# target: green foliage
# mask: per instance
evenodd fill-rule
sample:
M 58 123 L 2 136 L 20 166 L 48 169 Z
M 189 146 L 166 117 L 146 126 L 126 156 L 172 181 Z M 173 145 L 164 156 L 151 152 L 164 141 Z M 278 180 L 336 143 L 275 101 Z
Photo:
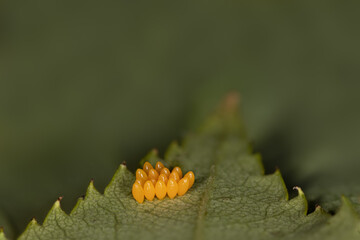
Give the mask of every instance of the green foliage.
M 6 229 L 6 236 L 12 239 L 13 235 L 12 227 L 8 220 L 8 217 L 6 216 L 1 212 L 0 213 L 0 240 L 5 239 L 5 236 L 4 229 Z
M 91 181 L 84 198 L 81 198 L 68 216 L 60 207 L 60 198 L 56 201 L 41 226 L 33 219 L 19 239 L 220 239 L 232 239 L 241 237 L 248 239 L 360 239 L 360 219 L 350 202 L 344 196 L 341 210 L 334 216 L 330 216 L 319 205 L 314 212 L 308 214 L 307 201 L 303 192 L 299 187 L 295 187 L 298 193 L 296 197 L 289 200 L 286 187 L 279 170 L 265 176 L 260 156 L 252 153 L 238 112 L 234 95 L 229 95 L 222 107 L 206 121 L 197 133 L 187 136 L 181 146 L 175 143 L 171 144 L 162 161 L 168 166 L 180 165 L 184 171 L 193 170 L 196 176 L 196 182 L 190 191 L 182 197 L 176 197 L 173 201 L 167 198 L 163 200 L 146 201 L 140 205 L 131 197 L 131 188 L 135 175 L 122 163 L 102 195 Z M 154 162 L 160 159 L 156 151 L 151 151 L 143 161 Z
M 5 240 L 8 238 L 6 238 L 2 228 L 0 228 L 0 240 Z
M 357 32 L 359 19 L 359 1 L 346 2 L 294 1 L 275 2 L 239 1 L 228 3 L 213 0 L 204 6 L 203 1 L 168 3 L 155 8 L 153 2 L 108 1 L 100 4 L 96 1 L 58 1 L 38 0 L 35 5 L 33 1 L 0 1 L 0 16 L 0 207 L 8 217 L 17 236 L 33 216 L 41 222 L 57 196 L 65 196 L 61 207 L 67 211 L 71 209 L 91 178 L 95 178 L 97 189 L 104 189 L 119 162 L 126 161 L 131 171 L 148 149 L 156 146 L 163 152 L 169 140 L 178 138 L 183 131 L 197 125 L 224 94 L 230 90 L 238 90 L 243 96 L 244 116 L 249 136 L 255 150 L 262 153 L 265 169 L 271 173 L 278 167 L 289 186 L 300 185 L 313 206 L 319 203 L 327 210 L 335 211 L 342 204 L 339 195 L 346 194 L 359 210 L 360 152 L 358 145 L 360 137 L 359 82 L 360 36 Z

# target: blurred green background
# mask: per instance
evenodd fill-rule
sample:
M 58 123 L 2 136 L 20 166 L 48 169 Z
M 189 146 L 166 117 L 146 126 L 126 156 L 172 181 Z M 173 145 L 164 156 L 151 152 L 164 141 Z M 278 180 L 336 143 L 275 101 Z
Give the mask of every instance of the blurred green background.
M 246 2 L 224 1 L 180 3 L 162 3 L 131 1 L 98 2 L 86 1 L 0 1 L 0 213 L 0 225 L 6 225 L 5 233 L 14 237 L 22 231 L 33 216 L 41 222 L 55 200 L 60 196 L 64 196 L 62 203 L 64 209 L 69 212 L 79 196 L 83 195 L 91 178 L 95 178 L 95 186 L 102 191 L 121 162 L 125 160 L 133 171 L 139 161 L 151 148 L 156 147 L 163 153 L 170 141 L 181 138 L 187 130 L 194 130 L 213 109 L 227 92 L 235 90 L 241 94 L 243 114 L 254 149 L 262 153 L 267 174 L 279 167 L 289 189 L 296 185 L 302 187 L 312 206 L 319 203 L 330 211 L 336 210 L 340 194 L 346 194 L 357 204 L 360 200 L 360 140 L 359 82 L 360 60 L 359 3 L 340 2 L 336 3 L 307 1 Z

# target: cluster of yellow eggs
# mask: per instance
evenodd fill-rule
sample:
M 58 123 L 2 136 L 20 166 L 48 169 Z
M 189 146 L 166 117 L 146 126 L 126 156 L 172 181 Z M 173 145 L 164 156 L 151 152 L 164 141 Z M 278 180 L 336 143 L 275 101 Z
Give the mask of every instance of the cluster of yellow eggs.
M 147 200 L 152 201 L 156 195 L 157 198 L 162 200 L 167 194 L 171 200 L 177 195 L 181 196 L 185 194 L 193 185 L 195 180 L 195 174 L 191 171 L 187 172 L 183 178 L 182 171 L 180 167 L 174 167 L 172 171 L 165 167 L 161 162 L 157 162 L 154 169 L 152 165 L 148 162 L 144 162 L 143 169 L 137 169 L 136 174 L 136 179 L 133 185 L 132 190 L 132 194 L 135 200 L 141 204 L 144 200 L 144 196 Z

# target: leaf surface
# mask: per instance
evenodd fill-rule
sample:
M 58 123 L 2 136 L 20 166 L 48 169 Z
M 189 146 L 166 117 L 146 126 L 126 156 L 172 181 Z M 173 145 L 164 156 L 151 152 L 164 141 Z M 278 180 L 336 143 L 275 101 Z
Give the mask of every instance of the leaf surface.
M 194 186 L 183 196 L 171 200 L 167 197 L 163 200 L 146 201 L 139 205 L 131 196 L 131 187 L 136 177 L 122 163 L 102 195 L 95 188 L 92 181 L 89 185 L 85 197 L 80 199 L 68 216 L 61 208 L 59 198 L 55 203 L 41 226 L 33 219 L 19 239 L 234 239 L 240 237 L 244 239 L 321 239 L 332 236 L 343 237 L 347 239 L 358 239 L 360 235 L 359 228 L 360 224 L 359 217 L 348 200 L 343 197 L 343 206 L 333 218 L 319 207 L 312 213 L 307 214 L 307 201 L 301 188 L 295 187 L 299 195 L 290 200 L 283 180 L 278 169 L 274 174 L 265 175 L 260 156 L 252 153 L 251 148 L 247 140 L 234 95 L 230 95 L 220 109 L 207 120 L 197 133 L 188 135 L 181 146 L 176 143 L 171 144 L 163 160 L 159 157 L 156 150 L 150 152 L 141 162 L 149 161 L 153 164 L 157 161 L 163 161 L 166 166 L 171 167 L 178 165 L 186 172 L 190 170 L 194 171 L 196 178 Z

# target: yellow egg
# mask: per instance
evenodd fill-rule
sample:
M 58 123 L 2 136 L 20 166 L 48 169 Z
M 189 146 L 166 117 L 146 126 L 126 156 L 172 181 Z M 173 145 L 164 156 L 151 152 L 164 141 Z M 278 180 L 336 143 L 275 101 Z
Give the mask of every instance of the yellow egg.
M 183 175 L 182 176 L 182 171 L 180 167 L 177 167 L 173 168 L 172 172 L 175 172 L 173 171 L 177 172 L 180 178 L 181 179 Z
M 159 176 L 159 173 L 154 169 L 150 169 L 149 172 L 148 177 L 149 179 L 153 179 L 157 180 Z
M 139 183 L 143 188 L 144 182 L 144 181 L 140 179 L 136 179 L 135 182 Z
M 134 198 L 137 202 L 142 203 L 144 200 L 144 191 L 140 184 L 137 182 L 136 181 L 133 185 L 132 190 L 132 194 Z
M 170 178 L 168 181 L 167 186 L 167 193 L 170 199 L 172 199 L 177 195 L 178 191 L 178 185 L 176 181 L 174 179 Z
M 190 189 L 193 185 L 195 180 L 195 176 L 193 172 L 191 171 L 190 171 L 186 173 L 184 177 L 187 177 L 189 180 L 189 187 Z
M 166 178 L 169 178 L 170 172 L 171 171 L 167 168 L 165 167 L 161 169 L 160 174 L 164 174 L 168 177 Z
M 146 173 L 141 169 L 137 169 L 136 174 L 136 179 L 139 179 L 145 182 L 146 181 L 148 180 L 148 177 Z
M 150 169 L 153 169 L 152 165 L 148 162 L 145 162 L 143 166 L 143 170 L 147 173 L 145 174 L 148 174 Z
M 164 174 L 160 174 L 158 178 L 158 182 L 160 180 L 162 180 L 166 185 L 168 181 L 168 177 Z
M 174 179 L 177 183 L 180 179 L 180 178 L 177 172 L 175 171 L 174 171 L 170 174 L 169 179 Z
M 189 179 L 186 177 L 182 178 L 178 183 L 178 195 L 181 196 L 183 195 L 188 191 L 189 187 Z
M 150 180 L 153 184 L 155 186 L 157 182 L 157 180 L 155 179 L 150 179 Z
M 164 168 L 163 162 L 162 164 L 160 161 L 158 161 L 155 166 L 156 171 L 160 174 L 162 169 Z
M 144 194 L 147 200 L 152 201 L 154 199 L 155 193 L 155 188 L 152 182 L 152 181 L 149 180 L 144 183 L 144 189 L 143 187 L 144 193 Z
M 166 196 L 167 191 L 167 187 L 165 183 L 161 180 L 158 180 L 155 186 L 155 191 L 157 198 L 161 200 L 162 199 Z

